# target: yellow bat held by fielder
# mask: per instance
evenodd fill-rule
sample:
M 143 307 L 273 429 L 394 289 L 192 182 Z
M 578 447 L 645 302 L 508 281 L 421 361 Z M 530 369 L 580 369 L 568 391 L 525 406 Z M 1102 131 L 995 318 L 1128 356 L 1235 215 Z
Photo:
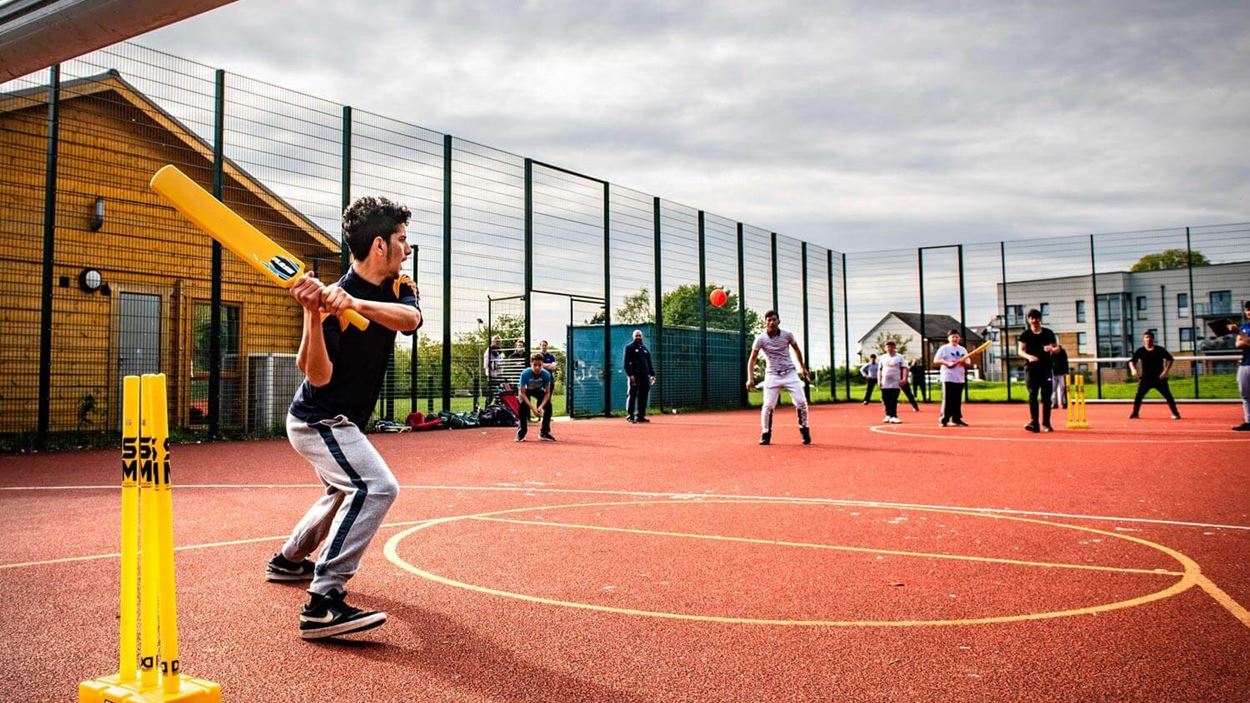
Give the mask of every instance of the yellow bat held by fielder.
M 173 165 L 168 165 L 161 168 L 152 178 L 150 186 L 173 205 L 177 210 L 221 244 L 242 258 L 276 284 L 284 288 L 289 288 L 304 275 L 306 269 L 302 262 L 218 200 Z M 342 313 L 343 319 L 362 331 L 369 325 L 369 321 L 353 309 Z

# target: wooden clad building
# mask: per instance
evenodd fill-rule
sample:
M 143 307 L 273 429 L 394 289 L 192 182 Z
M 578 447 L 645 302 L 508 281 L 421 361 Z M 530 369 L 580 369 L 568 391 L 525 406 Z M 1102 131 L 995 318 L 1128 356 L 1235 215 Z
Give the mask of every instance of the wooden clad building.
M 161 371 L 168 375 L 170 419 L 172 427 L 192 427 L 206 421 L 212 241 L 162 201 L 148 186 L 149 178 L 163 165 L 173 163 L 207 188 L 212 184 L 213 152 L 211 146 L 112 70 L 104 74 L 63 83 L 60 97 L 53 295 L 50 424 L 51 432 L 113 430 L 120 425 L 120 376 Z M 37 421 L 45 174 L 49 117 L 47 86 L 0 96 L 0 303 L 0 433 L 34 431 Z M 285 290 L 270 285 L 227 250 L 222 255 L 222 427 L 243 426 L 255 431 L 280 423 L 288 402 L 302 312 Z M 330 281 L 340 275 L 339 242 L 230 160 L 225 161 L 223 200 Z

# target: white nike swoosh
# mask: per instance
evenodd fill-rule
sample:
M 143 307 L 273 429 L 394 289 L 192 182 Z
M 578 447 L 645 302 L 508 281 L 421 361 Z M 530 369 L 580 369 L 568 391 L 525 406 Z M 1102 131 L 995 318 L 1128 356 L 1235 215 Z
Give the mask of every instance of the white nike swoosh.
M 319 623 L 328 623 L 334 620 L 334 614 L 328 613 L 323 616 L 313 616 L 301 614 L 301 621 Z

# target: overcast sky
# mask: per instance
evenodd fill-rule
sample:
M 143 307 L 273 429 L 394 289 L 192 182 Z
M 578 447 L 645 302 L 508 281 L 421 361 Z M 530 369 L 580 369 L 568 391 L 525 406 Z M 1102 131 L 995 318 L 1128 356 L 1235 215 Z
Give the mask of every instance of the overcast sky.
M 1250 2 L 1153 2 L 1142 0 L 1034 3 L 986 2 L 848 3 L 828 2 L 349 2 L 242 0 L 137 39 L 139 44 L 580 171 L 711 212 L 845 251 L 891 247 L 1250 221 Z

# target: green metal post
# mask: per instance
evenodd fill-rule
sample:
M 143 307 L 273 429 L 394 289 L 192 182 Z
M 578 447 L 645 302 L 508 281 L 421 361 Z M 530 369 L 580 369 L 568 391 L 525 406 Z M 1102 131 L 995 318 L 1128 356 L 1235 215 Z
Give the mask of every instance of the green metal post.
M 523 332 L 525 348 L 529 350 L 531 335 L 531 303 L 533 283 L 533 161 L 527 158 L 524 162 L 524 302 L 523 310 L 524 318 Z
M 612 416 L 612 381 L 613 373 L 611 335 L 611 273 L 610 200 L 610 185 L 606 180 L 603 184 L 603 239 L 604 285 L 603 289 L 604 311 L 604 415 L 608 417 Z
M 50 67 L 49 89 L 48 128 L 46 147 L 45 186 L 43 233 L 43 254 L 41 288 L 41 313 L 39 375 L 39 389 L 37 413 L 37 447 L 42 448 L 46 447 L 50 431 L 51 362 L 53 295 L 53 275 L 55 243 L 59 133 L 60 63 Z
M 807 242 L 803 240 L 801 244 L 802 294 L 802 315 L 804 328 L 803 333 L 803 352 L 804 360 L 809 372 L 811 368 L 810 345 L 810 328 L 808 294 L 808 273 Z M 806 400 L 811 401 L 811 389 L 809 380 L 804 379 L 804 391 Z
M 833 288 L 832 265 L 832 250 L 826 249 L 827 292 L 830 362 L 830 382 L 831 400 L 836 402 L 836 339 L 835 316 L 835 301 Z
M 655 315 L 654 339 L 652 345 L 655 351 L 653 355 L 653 362 L 657 375 L 665 373 L 663 347 L 662 263 L 661 199 L 657 195 L 653 199 L 653 235 L 654 239 Z M 662 414 L 664 408 L 665 380 L 661 377 L 658 385 L 657 404 Z
M 453 139 L 451 135 L 444 135 L 443 152 L 443 209 L 442 306 L 442 358 L 441 381 L 442 410 L 449 412 L 451 408 L 452 332 L 451 314 L 452 310 L 452 193 Z
M 218 437 L 220 433 L 221 348 L 222 276 L 222 245 L 214 239 L 211 246 L 209 371 L 208 390 L 208 417 L 210 437 Z M 223 200 L 224 188 L 224 119 L 225 97 L 225 70 L 218 69 L 215 73 L 215 92 L 213 162 L 213 196 L 219 200 Z
M 846 254 L 842 252 L 841 256 L 842 264 L 842 275 L 844 310 L 844 349 L 848 371 L 845 384 L 848 401 L 852 399 L 851 392 L 850 338 L 849 317 L 849 309 L 847 261 Z
M 924 272 L 924 255 L 925 247 L 918 247 L 917 253 L 920 329 L 922 367 L 926 368 L 925 380 L 920 383 L 922 399 L 926 403 L 930 401 L 927 379 L 927 370 L 929 366 L 929 342 L 927 332 L 927 323 L 925 299 Z
M 744 223 L 738 222 L 737 229 L 738 318 L 739 348 L 738 354 L 740 371 L 739 379 L 745 378 L 747 371 L 746 366 L 747 350 L 746 352 L 747 340 L 745 298 L 744 247 Z M 740 381 L 738 385 L 739 391 L 739 405 L 746 408 L 749 404 L 749 397 L 745 385 Z
M 701 381 L 701 395 L 702 407 L 707 408 L 710 404 L 708 368 L 707 300 L 705 228 L 705 214 L 703 210 L 699 210 L 697 216 L 698 269 L 699 281 L 699 297 L 700 345 L 699 357 L 702 361 L 700 365 Z
M 341 205 L 340 216 L 350 206 L 352 149 L 352 137 L 353 125 L 352 108 L 344 105 L 342 112 L 341 140 L 342 144 L 341 183 Z M 346 274 L 350 261 L 350 252 L 346 237 L 346 233 L 340 230 L 341 245 L 340 250 L 341 272 Z
M 1197 355 L 1197 344 L 1198 334 L 1196 310 L 1197 310 L 1194 294 L 1193 261 L 1193 253 L 1190 227 L 1186 227 L 1186 242 L 1190 321 L 1192 331 L 1191 336 L 1193 348 L 1191 352 L 1193 356 Z M 1199 375 L 1201 368 L 1198 362 L 1191 362 L 1191 374 L 1193 378 L 1195 400 L 1200 398 L 1200 386 Z

